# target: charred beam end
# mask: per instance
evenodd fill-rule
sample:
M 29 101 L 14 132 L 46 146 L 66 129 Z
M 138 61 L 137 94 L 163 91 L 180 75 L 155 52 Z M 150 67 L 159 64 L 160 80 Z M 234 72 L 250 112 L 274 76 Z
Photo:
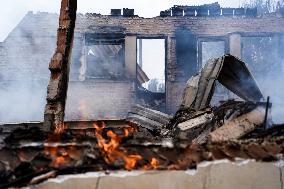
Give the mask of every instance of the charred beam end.
M 264 124 L 264 129 L 268 128 L 267 127 L 267 122 L 268 112 L 270 104 L 270 98 L 268 95 L 266 105 L 265 117 L 264 122 L 263 126 Z
M 62 0 L 59 21 L 59 26 L 57 36 L 57 47 L 53 57 L 52 58 L 49 65 L 49 68 L 51 72 L 51 76 L 47 90 L 47 103 L 45 108 L 44 119 L 44 127 L 53 130 L 58 127 L 63 126 L 64 117 L 65 111 L 65 106 L 67 93 L 69 78 L 69 74 L 70 60 L 73 42 L 76 18 L 77 4 L 77 0 Z
M 254 130 L 264 122 L 265 116 L 265 110 L 263 107 L 259 106 L 256 108 L 248 113 L 236 118 L 229 122 L 224 124 L 224 125 L 209 134 L 209 140 L 213 142 L 219 142 L 231 140 L 238 139 L 245 135 Z

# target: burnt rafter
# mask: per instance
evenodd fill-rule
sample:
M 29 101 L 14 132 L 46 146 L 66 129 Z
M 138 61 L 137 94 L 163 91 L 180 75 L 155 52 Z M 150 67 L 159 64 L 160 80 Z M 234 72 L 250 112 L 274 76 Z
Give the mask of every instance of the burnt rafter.
M 44 117 L 44 127 L 52 129 L 60 128 L 63 124 L 64 119 L 65 107 L 68 86 L 69 76 L 69 71 L 72 47 L 73 43 L 75 24 L 76 18 L 77 4 L 77 0 L 62 0 L 61 4 L 61 8 L 59 22 L 59 26 L 57 34 L 57 47 L 55 52 L 50 62 L 49 67 L 51 74 L 49 84 L 47 90 L 47 103 L 45 108 Z

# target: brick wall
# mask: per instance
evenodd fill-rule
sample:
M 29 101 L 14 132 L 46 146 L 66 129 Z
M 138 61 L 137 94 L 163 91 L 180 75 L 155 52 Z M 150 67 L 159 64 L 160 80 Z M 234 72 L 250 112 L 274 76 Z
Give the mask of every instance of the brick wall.
M 131 105 L 135 102 L 132 101 L 135 99 L 134 94 L 133 82 L 124 81 L 119 82 L 107 81 L 86 81 L 84 82 L 70 82 L 68 92 L 66 110 L 66 120 L 81 120 L 104 119 L 120 119 L 125 118 L 130 109 Z
M 260 33 L 264 32 L 273 33 L 284 33 L 284 18 L 280 17 L 264 17 L 260 18 L 242 17 L 168 17 L 143 18 L 139 17 L 129 18 L 105 16 L 99 16 L 87 17 L 82 15 L 78 17 L 77 23 L 76 32 L 81 34 L 88 32 L 101 31 L 103 26 L 120 26 L 125 28 L 127 34 L 147 37 L 152 36 L 163 36 L 166 38 L 170 38 L 171 51 L 168 60 L 167 78 L 172 80 L 183 70 L 180 70 L 175 66 L 176 62 L 176 57 L 174 56 L 175 50 L 173 46 L 175 45 L 175 40 L 174 36 L 177 28 L 182 27 L 186 28 L 198 37 L 211 36 L 226 36 L 231 33 L 239 32 L 246 33 Z
M 252 33 L 268 32 L 271 33 L 284 33 L 284 18 L 278 17 L 247 18 L 239 17 L 164 17 L 146 18 L 136 17 L 132 18 L 105 16 L 96 16 L 88 17 L 80 14 L 77 18 L 77 22 L 73 52 L 73 62 L 71 72 L 75 74 L 78 67 L 78 61 L 81 51 L 84 33 L 89 32 L 110 32 L 104 31 L 103 27 L 108 26 L 117 26 L 124 27 L 125 31 L 128 35 L 149 36 L 155 36 L 164 37 L 169 40 L 170 48 L 168 54 L 167 76 L 169 80 L 173 81 L 175 77 L 180 71 L 175 65 L 176 61 L 175 52 L 175 37 L 174 39 L 175 30 L 179 27 L 184 27 L 198 36 L 225 36 L 231 33 L 237 32 Z M 7 42 L 5 46 L 8 50 L 9 62 L 15 63 L 22 62 L 22 65 L 31 64 L 32 69 L 36 67 L 32 64 L 37 62 L 36 66 L 40 67 L 34 72 L 46 75 L 50 73 L 43 67 L 47 65 L 56 45 L 56 32 L 58 21 L 58 14 L 40 13 L 36 14 L 28 13 L 8 37 L 5 41 Z M 76 70 L 74 67 L 76 64 Z
M 78 17 L 77 22 L 76 32 L 82 33 L 87 32 L 92 32 L 101 28 L 99 27 L 109 25 L 113 26 L 115 25 L 123 27 L 126 29 L 126 33 L 132 34 L 143 35 L 157 35 L 174 36 L 175 30 L 179 27 L 184 27 L 188 29 L 195 34 L 200 35 L 218 36 L 227 35 L 228 33 L 241 32 L 284 32 L 284 28 L 282 27 L 284 23 L 284 18 L 280 17 L 264 17 L 260 18 L 242 17 L 177 17 L 165 17 L 145 18 L 139 17 L 129 18 L 121 17 L 103 16 L 99 16 L 87 17 L 82 15 Z
M 56 14 L 52 14 L 44 13 L 36 14 L 28 13 L 8 36 L 5 40 L 6 55 L 7 63 L 3 72 L 5 80 L 48 80 L 49 78 L 49 72 L 47 68 L 50 59 L 52 55 L 56 45 L 56 29 L 58 17 Z
M 4 70 L 5 68 L 6 63 L 7 65 L 6 50 L 4 44 L 5 43 L 0 43 L 0 70 Z M 3 76 L 2 74 L 4 73 L 0 72 L 0 80 L 3 80 Z
M 186 81 L 190 76 L 186 77 L 182 80 L 177 81 L 177 76 L 184 75 L 184 69 L 177 67 L 175 30 L 180 27 L 186 28 L 198 37 L 202 37 L 221 36 L 227 38 L 229 41 L 229 34 L 234 33 L 256 34 L 261 33 L 284 33 L 284 18 L 276 17 L 263 17 L 259 18 L 243 17 L 221 17 L 223 16 L 215 17 L 167 17 L 163 18 L 159 17 L 153 18 L 142 18 L 138 17 L 132 18 L 127 18 L 103 16 L 99 16 L 87 17 L 82 15 L 78 18 L 76 32 L 82 34 L 86 32 L 99 31 L 101 32 L 102 28 L 106 26 L 117 26 L 124 27 L 127 34 L 130 35 L 136 35 L 142 37 L 156 36 L 157 37 L 164 37 L 167 41 L 167 63 L 166 67 L 167 89 L 166 95 L 167 109 L 167 113 L 174 113 L 177 109 L 180 103 L 183 90 Z
M 4 75 L 6 80 L 24 80 L 22 79 L 48 80 L 49 76 L 48 64 L 55 48 L 56 43 L 56 39 L 53 37 L 25 37 L 17 36 L 19 37 L 14 37 L 7 40 L 5 45 L 7 54 L 6 55 L 7 62 L 6 69 Z

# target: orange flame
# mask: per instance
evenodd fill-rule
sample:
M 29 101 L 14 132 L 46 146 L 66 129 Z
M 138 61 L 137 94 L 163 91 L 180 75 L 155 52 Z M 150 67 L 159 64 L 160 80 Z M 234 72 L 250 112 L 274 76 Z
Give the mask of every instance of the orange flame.
M 93 126 L 96 130 L 94 134 L 97 139 L 97 143 L 102 156 L 107 164 L 111 165 L 117 162 L 122 161 L 124 162 L 124 166 L 126 170 L 130 170 L 134 169 L 139 161 L 143 159 L 141 155 L 137 154 L 131 154 L 127 152 L 127 150 L 121 147 L 120 144 L 123 138 L 128 137 L 130 133 L 135 131 L 134 127 L 130 126 L 123 128 L 123 134 L 119 135 L 112 131 L 111 129 L 106 132 L 107 139 L 103 137 L 102 133 L 106 126 L 104 122 L 100 122 L 102 125 L 93 122 Z M 67 166 L 82 158 L 83 154 L 82 154 L 80 149 L 76 148 L 75 146 L 61 147 L 52 146 L 48 145 L 51 142 L 61 142 L 61 134 L 67 127 L 67 125 L 63 125 L 56 128 L 55 132 L 48 137 L 47 145 L 46 144 L 44 153 L 52 159 L 51 166 L 57 168 L 63 166 Z M 143 170 L 157 169 L 159 165 L 159 161 L 155 158 L 152 158 L 149 164 L 142 166 L 141 164 Z M 25 160 L 26 157 L 23 154 L 22 156 Z
M 56 147 L 45 147 L 45 154 L 51 157 L 52 160 L 51 165 L 52 167 L 56 167 L 57 168 L 63 166 L 68 165 L 70 161 L 70 159 L 68 155 L 68 154 L 65 149 L 59 149 Z
M 112 131 L 111 130 L 107 131 L 107 135 L 110 139 L 110 141 L 105 140 L 101 134 L 102 130 L 106 127 L 105 126 L 104 122 L 102 127 L 100 127 L 96 124 L 94 124 L 94 128 L 96 128 L 96 136 L 98 140 L 98 144 L 104 156 L 105 161 L 109 164 L 113 164 L 116 160 L 122 159 L 124 161 L 125 165 L 125 169 L 130 170 L 134 168 L 139 160 L 143 159 L 140 155 L 134 154 L 128 155 L 125 150 L 119 149 L 119 147 L 121 140 L 129 135 L 129 132 L 133 132 L 133 128 L 130 127 L 124 128 L 124 132 L 123 136 L 120 136 L 116 134 Z
M 74 162 L 80 159 L 81 159 L 83 154 L 81 153 L 82 151 L 77 147 L 70 145 L 71 146 L 60 147 L 54 146 L 50 146 L 47 144 L 45 144 L 45 150 L 44 148 L 45 155 L 49 156 L 50 157 L 52 161 L 50 165 L 51 166 L 56 168 L 64 166 L 68 166 Z
M 144 166 L 143 168 L 144 170 L 157 169 L 159 165 L 159 162 L 156 158 L 152 158 L 150 164 Z
M 51 166 L 59 168 L 57 167 L 59 167 L 63 165 L 69 164 L 68 163 L 68 161 L 66 161 L 65 157 L 61 156 L 58 157 L 57 156 L 53 162 L 52 162 Z

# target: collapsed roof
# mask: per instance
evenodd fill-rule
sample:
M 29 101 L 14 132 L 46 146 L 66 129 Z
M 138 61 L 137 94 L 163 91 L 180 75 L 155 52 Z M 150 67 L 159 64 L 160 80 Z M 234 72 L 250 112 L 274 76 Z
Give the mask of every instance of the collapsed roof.
M 235 57 L 231 55 L 224 55 L 222 57 L 210 60 L 207 63 L 198 75 L 192 77 L 187 83 L 187 88 L 186 88 L 181 106 L 186 108 L 190 108 L 196 110 L 200 110 L 208 107 L 214 92 L 214 86 L 216 81 L 218 81 L 227 88 L 243 99 L 247 101 L 258 102 L 262 100 L 263 96 L 260 90 L 256 81 L 244 62 Z

